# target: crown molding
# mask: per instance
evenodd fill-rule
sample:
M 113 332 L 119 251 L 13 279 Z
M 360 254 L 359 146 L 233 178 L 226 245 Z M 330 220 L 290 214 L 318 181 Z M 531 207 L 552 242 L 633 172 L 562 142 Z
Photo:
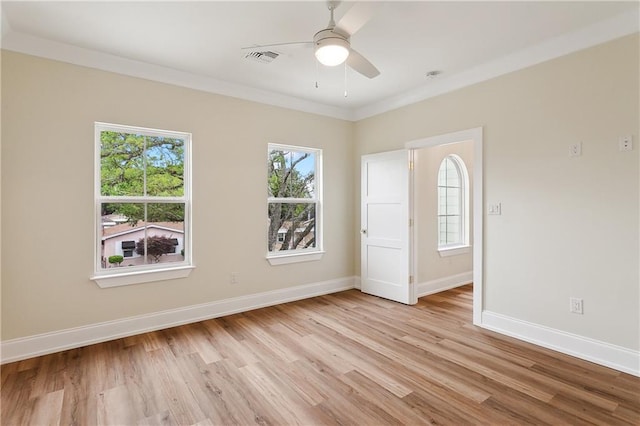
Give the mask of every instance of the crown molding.
M 171 68 L 152 64 L 46 39 L 10 30 L 2 39 L 2 49 L 8 50 L 30 55 L 120 74 L 198 90 L 284 108 L 351 121 L 353 121 L 353 110 L 331 106 L 273 92 L 249 87 Z
M 556 37 L 517 52 L 472 68 L 454 75 L 433 81 L 421 88 L 411 90 L 358 109 L 354 113 L 354 120 L 357 121 L 415 103 L 449 92 L 519 70 L 628 35 L 638 32 L 640 28 L 640 9 L 636 9 L 573 32 Z
M 41 38 L 11 30 L 3 15 L 2 30 L 2 48 L 8 50 L 111 72 L 179 86 L 260 103 L 349 121 L 358 121 L 490 79 L 631 34 L 638 32 L 640 28 L 640 9 L 636 9 L 576 31 L 559 36 L 515 53 L 450 76 L 431 81 L 423 87 L 411 90 L 357 109 L 342 108 L 314 102 L 290 96 L 228 82 L 205 76 L 156 65 Z

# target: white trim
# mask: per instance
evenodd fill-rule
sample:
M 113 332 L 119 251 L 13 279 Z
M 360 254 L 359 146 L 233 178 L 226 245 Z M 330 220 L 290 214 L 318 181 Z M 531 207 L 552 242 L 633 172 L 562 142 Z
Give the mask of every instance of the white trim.
M 443 247 L 438 249 L 438 254 L 439 252 L 440 257 L 446 257 L 459 255 L 469 253 L 472 247 L 471 245 L 465 245 L 461 246 L 457 246 Z
M 120 338 L 237 313 L 351 289 L 354 288 L 355 277 L 343 278 L 232 298 L 126 318 L 16 339 L 1 342 L 0 352 L 2 356 L 1 363 L 7 363 Z
M 619 346 L 525 321 L 488 311 L 482 313 L 482 327 L 503 334 L 550 349 L 636 376 L 640 377 L 640 352 Z
M 609 19 L 597 23 L 582 29 L 555 37 L 541 43 L 450 76 L 444 76 L 420 88 L 415 88 L 408 91 L 354 110 L 353 121 L 358 121 L 450 92 L 478 83 L 485 81 L 547 61 L 604 43 L 637 32 L 639 28 L 638 17 L 638 10 L 634 9 Z
M 316 250 L 315 251 L 306 253 L 294 253 L 285 255 L 281 255 L 275 256 L 269 253 L 267 255 L 267 259 L 271 266 L 275 266 L 279 265 L 295 263 L 320 260 L 325 252 Z
M 95 222 L 94 245 L 94 273 L 90 278 L 101 288 L 121 286 L 188 277 L 194 267 L 192 261 L 192 217 L 191 213 L 192 193 L 192 158 L 191 154 L 192 144 L 192 133 L 188 132 L 158 129 L 102 122 L 96 121 L 94 125 L 94 218 Z M 183 234 L 183 248 L 184 252 L 183 261 L 177 262 L 135 266 L 125 272 L 102 268 L 102 255 L 100 245 L 105 241 L 116 236 L 121 236 L 128 232 L 133 232 L 145 227 L 138 227 L 131 230 L 105 237 L 101 236 L 102 230 L 101 204 L 110 200 L 121 202 L 178 202 L 184 204 L 184 218 L 182 231 L 170 228 L 170 232 L 177 232 Z M 102 131 L 111 131 L 140 134 L 149 137 L 167 136 L 184 141 L 183 176 L 183 195 L 174 197 L 136 196 L 125 197 L 115 196 L 103 196 L 101 192 L 101 135 Z M 147 223 L 146 227 L 166 229 L 165 227 Z
M 59 42 L 54 41 L 10 30 L 2 39 L 2 48 L 8 50 L 96 69 L 144 79 L 236 98 L 345 120 L 354 121 L 352 110 L 345 108 L 318 103 L 266 90 L 259 89 L 228 82 L 206 76 L 139 61 Z
M 354 279 L 354 288 L 360 290 L 361 290 L 361 280 L 360 276 L 355 276 Z
M 474 145 L 473 164 L 473 284 L 473 324 L 481 325 L 481 316 L 484 304 L 483 299 L 483 213 L 484 209 L 483 202 L 483 127 L 469 129 L 407 142 L 404 148 L 411 149 L 416 149 L 472 140 Z M 414 249 L 412 275 L 417 277 L 417 253 Z M 413 240 L 417 241 L 417 232 L 418 226 L 413 226 Z M 413 214 L 414 219 L 418 216 L 414 209 Z M 415 190 L 412 197 L 416 197 Z
M 313 154 L 314 158 L 314 192 L 312 198 L 307 198 L 267 197 L 267 212 L 270 203 L 306 203 L 315 205 L 315 247 L 311 248 L 290 250 L 288 251 L 268 251 L 266 257 L 271 266 L 286 264 L 320 260 L 325 252 L 323 248 L 323 160 L 323 148 L 306 147 L 274 143 L 268 143 L 267 148 L 267 159 L 273 150 L 279 150 L 293 152 L 302 152 Z M 267 224 L 267 235 L 269 226 Z
M 459 191 L 460 189 L 459 200 L 459 209 L 461 210 L 459 227 L 460 241 L 454 245 L 438 245 L 438 251 L 445 251 L 469 245 L 469 179 L 467 167 L 463 159 L 459 156 L 455 154 L 448 154 L 442 161 L 438 170 L 437 187 L 437 196 L 439 201 L 440 197 L 440 171 L 447 158 L 454 163 L 460 182 Z M 440 205 L 438 201 L 438 242 L 441 236 L 440 221 Z M 444 188 L 449 188 L 446 184 Z M 448 189 L 445 194 L 448 195 Z M 452 252 L 450 255 L 456 254 Z
M 416 291 L 417 297 L 422 297 L 454 288 L 464 285 L 469 284 L 473 282 L 473 271 L 470 271 L 462 273 L 437 279 L 417 284 L 416 287 Z
M 378 102 L 355 109 L 327 105 L 277 93 L 231 83 L 200 75 L 129 59 L 17 32 L 4 24 L 2 30 L 2 48 L 8 50 L 145 79 L 261 103 L 351 121 L 357 121 L 484 81 L 546 61 L 622 37 L 637 32 L 639 26 L 637 8 L 579 30 L 558 36 L 515 53 L 450 76 L 444 76 L 421 88 L 416 88 Z
M 145 270 L 138 270 L 130 272 L 120 273 L 113 273 L 101 275 L 97 274 L 89 278 L 101 288 L 106 288 L 160 281 L 183 278 L 188 277 L 195 266 L 191 265 L 173 267 L 168 266 L 161 269 Z M 171 265 L 167 263 L 162 265 Z M 117 269 L 126 269 L 126 267 Z

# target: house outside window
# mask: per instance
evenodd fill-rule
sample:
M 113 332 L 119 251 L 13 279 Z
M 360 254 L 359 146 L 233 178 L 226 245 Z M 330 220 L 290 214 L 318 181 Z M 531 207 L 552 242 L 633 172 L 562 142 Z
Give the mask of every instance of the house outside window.
M 271 264 L 276 264 L 307 260 L 317 260 L 322 252 L 322 206 L 321 177 L 322 153 L 320 149 L 274 144 L 268 144 L 268 188 L 267 209 L 268 213 L 267 256 Z
M 468 245 L 468 175 L 463 160 L 456 155 L 448 155 L 441 163 L 438 174 L 438 250 L 444 250 Z
M 159 130 L 103 123 L 95 123 L 96 155 L 96 263 L 94 279 L 133 273 L 139 276 L 147 272 L 157 272 L 178 267 L 191 267 L 190 238 L 190 153 L 191 137 L 190 133 Z M 152 280 L 142 278 L 140 282 Z
M 122 241 L 121 244 L 121 248 L 123 255 L 123 257 L 127 258 L 128 257 L 133 257 L 133 253 L 135 249 L 135 241 Z

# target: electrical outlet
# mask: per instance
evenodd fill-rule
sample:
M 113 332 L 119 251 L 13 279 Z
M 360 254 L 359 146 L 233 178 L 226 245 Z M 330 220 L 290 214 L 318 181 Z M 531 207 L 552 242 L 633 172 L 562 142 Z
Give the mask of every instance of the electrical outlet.
M 569 156 L 572 157 L 577 157 L 582 155 L 582 142 L 578 142 L 573 144 L 569 145 Z
M 573 313 L 579 314 L 583 314 L 583 300 L 584 299 L 571 297 L 570 300 L 570 312 Z
M 230 284 L 237 284 L 239 279 L 238 277 L 238 273 L 236 272 L 232 272 L 230 275 Z
M 629 151 L 633 150 L 633 145 L 632 136 L 628 135 L 630 136 L 623 136 L 619 138 L 619 150 L 622 151 Z

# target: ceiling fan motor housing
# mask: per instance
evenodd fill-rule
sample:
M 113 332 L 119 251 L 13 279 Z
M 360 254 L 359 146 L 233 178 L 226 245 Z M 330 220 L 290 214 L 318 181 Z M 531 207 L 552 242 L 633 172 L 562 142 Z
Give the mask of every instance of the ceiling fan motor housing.
M 342 35 L 335 32 L 330 28 L 319 31 L 314 35 L 315 53 L 316 58 L 323 64 L 329 66 L 334 66 L 343 63 L 349 55 L 350 47 L 350 43 L 348 39 Z

